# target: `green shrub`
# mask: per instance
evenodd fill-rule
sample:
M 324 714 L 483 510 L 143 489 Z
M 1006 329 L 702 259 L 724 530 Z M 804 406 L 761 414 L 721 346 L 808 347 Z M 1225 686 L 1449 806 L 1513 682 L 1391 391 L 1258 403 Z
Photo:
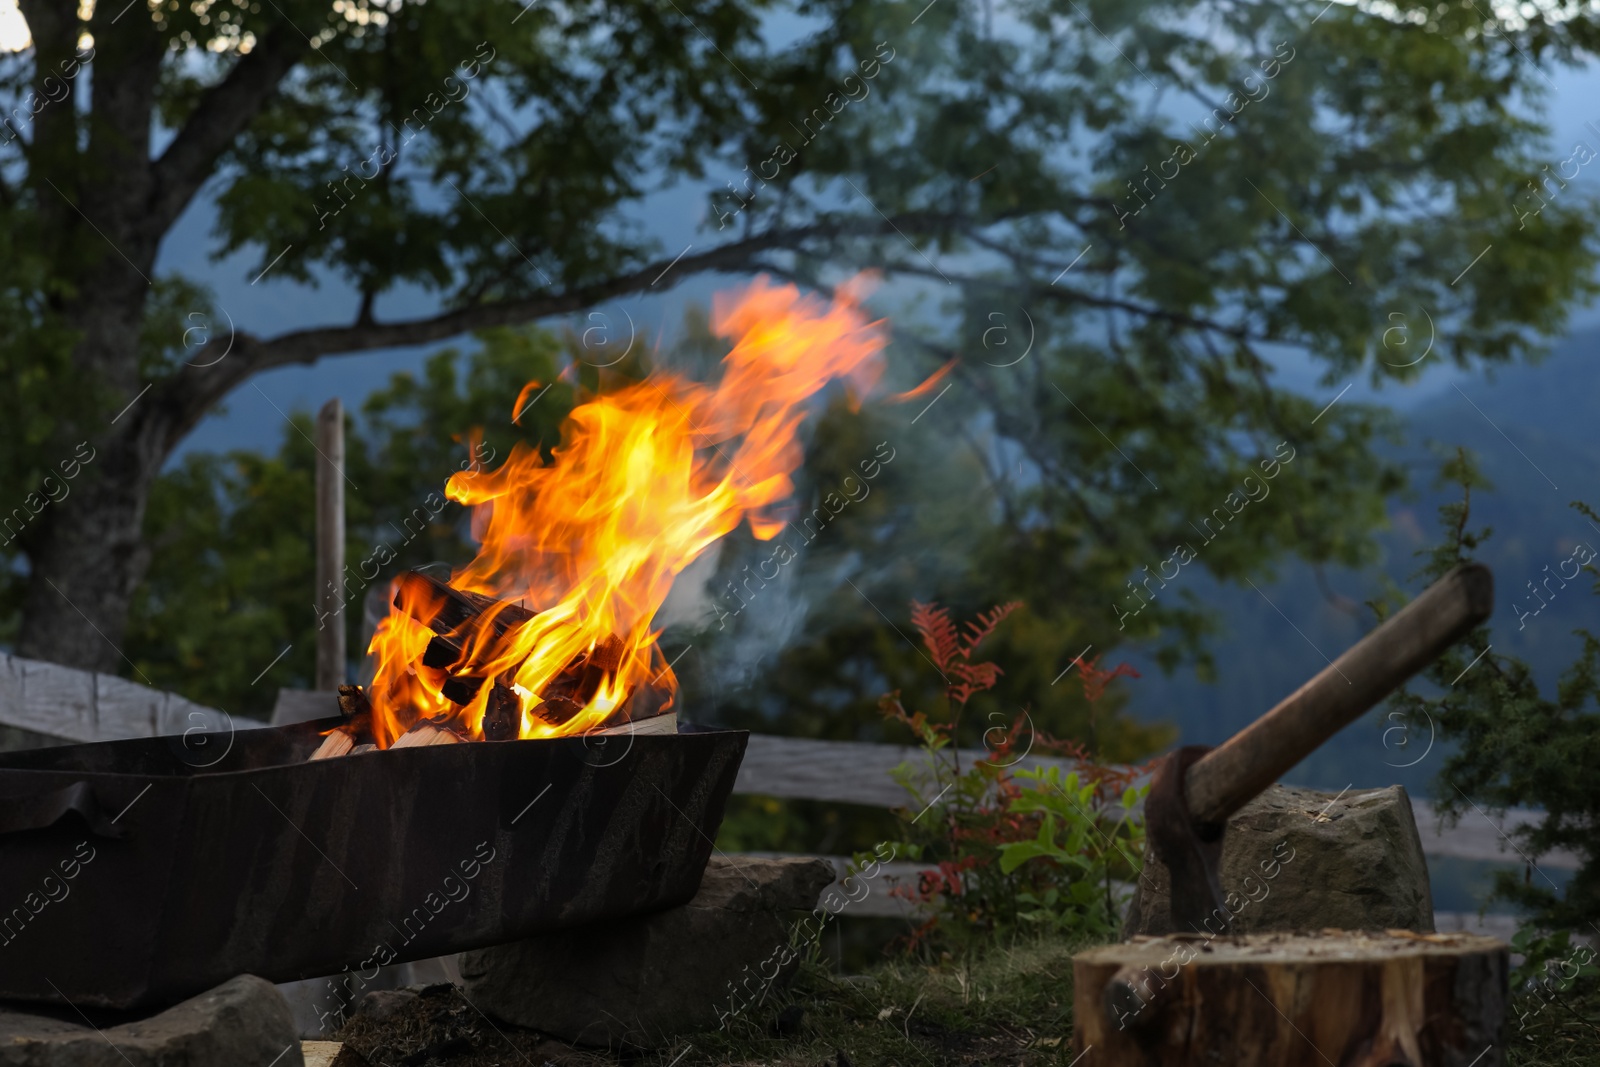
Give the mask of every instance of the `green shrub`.
M 913 947 L 930 939 L 959 947 L 1032 928 L 1088 936 L 1111 935 L 1119 923 L 1119 887 L 1138 877 L 1144 830 L 1133 814 L 1145 791 L 1132 785 L 1142 769 L 1100 766 L 1079 743 L 1050 738 L 1033 729 L 1026 710 L 1007 724 L 995 714 L 983 736 L 985 755 L 964 765 L 955 743 L 971 697 L 992 687 L 1001 673 L 999 666 L 973 657 L 979 645 L 1018 605 L 999 606 L 958 630 L 945 609 L 913 603 L 912 620 L 922 637 L 930 662 L 945 680 L 946 713 L 938 720 L 903 707 L 897 690 L 879 702 L 885 716 L 910 728 L 922 750 L 922 760 L 903 764 L 893 772 L 916 806 L 899 810 L 903 839 L 892 843 L 899 857 L 927 863 L 915 887 L 901 886 L 894 891 L 923 905 L 931 915 L 909 940 Z M 1087 699 L 1096 701 L 1112 678 L 1137 674 L 1125 664 L 1104 672 L 1088 659 L 1077 664 Z M 1010 771 L 1033 751 L 1078 760 L 1076 771 L 1053 766 Z

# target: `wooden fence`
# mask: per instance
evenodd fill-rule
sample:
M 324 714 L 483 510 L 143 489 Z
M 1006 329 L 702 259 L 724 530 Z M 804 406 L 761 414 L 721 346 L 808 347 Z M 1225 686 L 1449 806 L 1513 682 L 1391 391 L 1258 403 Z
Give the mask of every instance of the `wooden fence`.
M 119 678 L 11 656 L 0 656 L 0 733 L 9 730 L 11 746 L 96 741 L 180 733 L 198 727 L 211 731 L 259 728 L 267 724 L 229 716 L 168 693 Z M 913 801 L 889 774 L 900 763 L 919 760 L 917 748 L 881 743 L 816 740 L 752 734 L 734 789 L 736 794 L 854 804 L 882 808 L 905 806 Z M 1522 860 L 1505 834 L 1539 818 L 1537 811 L 1516 809 L 1499 819 L 1473 813 L 1451 828 L 1443 829 L 1431 803 L 1414 799 L 1413 808 L 1425 852 L 1429 857 L 1516 863 Z M 911 878 L 912 864 L 887 865 L 868 899 L 850 907 L 851 915 L 906 915 L 907 905 L 884 892 L 894 881 Z M 284 690 L 279 696 L 280 715 L 291 721 L 334 712 L 333 694 Z M 1540 866 L 1555 870 L 1576 870 L 1577 856 L 1555 851 L 1540 858 Z M 1019 761 L 1019 768 L 1070 762 L 1029 756 Z M 966 751 L 963 760 L 982 758 L 982 751 Z M 843 873 L 844 857 L 828 857 Z

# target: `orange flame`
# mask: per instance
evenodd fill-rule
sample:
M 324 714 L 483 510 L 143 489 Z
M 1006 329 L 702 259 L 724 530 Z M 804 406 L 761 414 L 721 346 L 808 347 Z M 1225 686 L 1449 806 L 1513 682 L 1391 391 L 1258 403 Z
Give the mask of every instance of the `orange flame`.
M 958 362 L 957 358 L 953 357 L 944 364 L 921 383 L 907 391 L 891 395 L 885 398 L 886 402 L 895 403 L 907 402 L 925 395 L 954 369 Z
M 578 734 L 622 713 L 629 698 L 648 692 L 669 706 L 678 684 L 657 646 L 652 621 L 678 575 L 715 542 L 747 519 L 756 538 L 767 541 L 784 525 L 778 510 L 790 496 L 802 453 L 796 434 L 811 395 L 839 379 L 855 400 L 877 383 L 886 338 L 879 322 L 869 322 L 859 306 L 866 280 L 859 278 L 840 288 L 831 307 L 760 278 L 737 300 L 714 299 L 712 329 L 733 342 L 719 383 L 707 386 L 664 371 L 588 401 L 571 411 L 549 463 L 537 449 L 518 444 L 498 470 L 457 472 L 446 485 L 447 497 L 472 507 L 472 530 L 481 547 L 471 564 L 454 572 L 448 585 L 462 593 L 487 595 L 538 613 L 500 633 L 485 617 L 458 638 L 464 654 L 448 668 L 429 668 L 421 660 L 435 633 L 417 619 L 433 619 L 443 605 L 415 603 L 420 594 L 409 588 L 375 633 L 368 652 L 378 660 L 370 695 L 376 744 L 384 748 L 424 717 L 479 739 L 491 686 L 482 683 L 467 704 L 457 704 L 443 694 L 450 679 L 496 679 L 520 698 L 519 738 Z M 543 715 L 547 687 L 597 649 L 620 639 L 620 657 L 574 716 Z

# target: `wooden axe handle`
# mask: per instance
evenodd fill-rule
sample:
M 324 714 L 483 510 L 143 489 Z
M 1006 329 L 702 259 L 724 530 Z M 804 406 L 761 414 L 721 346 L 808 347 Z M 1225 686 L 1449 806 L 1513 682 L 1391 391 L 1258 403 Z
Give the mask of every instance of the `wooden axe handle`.
M 1193 820 L 1220 824 L 1345 726 L 1354 721 L 1489 617 L 1493 601 L 1493 579 L 1488 567 L 1473 563 L 1457 566 L 1262 717 L 1190 766 L 1185 781 L 1185 797 Z

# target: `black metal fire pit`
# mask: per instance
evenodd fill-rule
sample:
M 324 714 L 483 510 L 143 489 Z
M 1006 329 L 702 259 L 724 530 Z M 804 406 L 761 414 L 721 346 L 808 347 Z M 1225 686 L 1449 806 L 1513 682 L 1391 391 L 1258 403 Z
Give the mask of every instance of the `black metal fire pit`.
M 205 760 L 171 737 L 39 749 L 0 756 L 0 998 L 127 1010 L 174 1003 L 244 972 L 279 982 L 373 968 L 512 940 L 525 935 L 679 905 L 696 893 L 749 735 L 687 726 L 678 734 L 572 738 L 426 746 L 304 762 L 336 719 L 210 738 Z

